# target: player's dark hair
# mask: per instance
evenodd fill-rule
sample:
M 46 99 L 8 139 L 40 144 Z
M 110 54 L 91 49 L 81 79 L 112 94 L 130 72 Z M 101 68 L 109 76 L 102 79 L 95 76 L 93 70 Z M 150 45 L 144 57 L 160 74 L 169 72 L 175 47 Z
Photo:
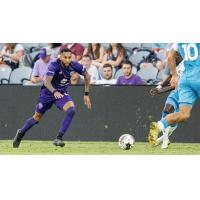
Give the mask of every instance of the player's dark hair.
M 123 64 L 127 64 L 131 66 L 132 69 L 133 65 L 131 61 L 130 60 L 126 60 L 122 62 L 122 66 Z
M 82 57 L 85 58 L 83 57 L 88 58 L 91 60 L 92 60 L 91 56 L 88 54 L 87 54 Z
M 111 68 L 112 71 L 113 69 L 113 68 L 111 64 L 109 63 L 107 63 L 103 65 L 103 68 Z
M 71 50 L 67 48 L 64 48 L 60 50 L 60 54 L 65 53 L 63 52 L 68 52 L 72 53 L 72 51 Z

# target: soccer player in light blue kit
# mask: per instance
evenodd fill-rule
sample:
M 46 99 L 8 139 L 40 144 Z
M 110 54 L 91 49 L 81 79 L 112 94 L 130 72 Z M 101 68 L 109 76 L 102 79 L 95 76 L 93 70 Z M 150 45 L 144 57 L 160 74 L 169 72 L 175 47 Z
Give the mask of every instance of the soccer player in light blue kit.
M 200 43 L 178 43 L 178 50 L 180 54 L 184 61 L 183 62 L 184 68 L 181 76 L 179 80 L 179 85 L 178 82 L 178 75 L 176 69 L 175 57 L 175 53 L 169 57 L 169 64 L 172 76 L 171 85 L 176 87 L 178 85 L 179 105 L 179 111 L 168 115 L 164 118 L 157 122 L 152 122 L 150 126 L 150 130 L 148 136 L 149 142 L 152 146 L 156 146 L 156 141 L 160 132 L 165 129 L 169 126 L 173 124 L 183 122 L 189 119 L 191 115 L 191 111 L 193 106 L 196 101 L 200 96 Z
M 162 114 L 162 119 L 166 117 L 167 115 L 171 113 L 178 112 L 179 110 L 179 101 L 178 90 L 173 87 L 170 87 L 168 86 L 170 82 L 171 78 L 170 70 L 169 65 L 166 65 L 165 70 L 163 76 L 163 82 L 155 88 L 151 89 L 150 93 L 153 97 L 154 96 L 157 94 L 165 92 L 172 90 L 168 96 L 163 109 Z M 161 148 L 164 149 L 168 148 L 169 144 L 170 144 L 169 137 L 175 131 L 177 127 L 177 124 L 173 124 L 169 126 L 166 129 L 162 130 L 162 134 L 164 134 L 158 138 L 156 142 L 156 146 L 160 144 L 161 144 Z M 178 45 L 175 43 L 168 43 L 165 49 L 166 49 L 167 53 L 166 54 L 167 57 L 166 58 L 168 61 L 168 58 L 173 52 L 178 50 Z M 181 75 L 182 67 L 182 59 L 179 53 L 177 51 L 176 58 L 176 69 L 179 76 Z
M 179 99 L 178 90 L 177 88 L 173 88 L 175 89 L 171 91 L 166 100 L 164 108 L 162 112 L 162 119 L 163 119 L 168 115 L 175 112 L 179 112 Z M 162 131 L 163 135 L 158 138 L 157 141 L 156 145 L 158 145 L 162 143 L 161 148 L 164 149 L 168 148 L 168 146 L 170 143 L 169 136 L 171 136 L 174 131 L 175 131 L 178 126 L 178 124 L 176 123 L 174 124 L 172 124 L 163 130 Z M 177 72 L 180 78 L 181 75 L 182 69 L 182 61 L 176 68 Z M 170 73 L 169 66 L 166 66 L 165 76 L 168 72 L 169 77 L 168 78 L 170 81 Z

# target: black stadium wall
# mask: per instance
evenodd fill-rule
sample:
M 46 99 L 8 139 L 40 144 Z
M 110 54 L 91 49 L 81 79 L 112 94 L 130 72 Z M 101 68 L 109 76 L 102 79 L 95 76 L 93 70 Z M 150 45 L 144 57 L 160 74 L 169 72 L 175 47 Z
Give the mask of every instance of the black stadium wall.
M 148 94 L 151 87 L 147 86 L 91 86 L 91 92 L 92 110 L 88 110 L 83 103 L 83 86 L 73 86 L 69 88 L 69 93 L 75 102 L 76 106 L 76 114 L 72 124 L 68 132 L 65 136 L 65 140 L 82 141 L 116 141 L 121 134 L 127 133 L 134 134 L 136 141 L 147 141 L 147 136 L 149 125 L 151 121 L 160 119 L 161 112 L 168 93 L 153 97 Z M 16 132 L 16 130 L 22 126 L 25 120 L 33 114 L 38 97 L 40 88 L 38 87 L 11 85 L 0 85 L 0 139 L 7 140 L 13 138 Z M 53 108 L 46 113 L 38 125 L 29 131 L 25 137 L 28 140 L 50 140 L 54 139 L 56 135 L 64 115 L 64 112 L 59 111 L 54 105 Z M 172 136 L 172 141 L 179 142 L 200 142 L 200 105 L 198 102 L 193 109 L 192 118 L 187 122 L 179 125 L 179 127 Z

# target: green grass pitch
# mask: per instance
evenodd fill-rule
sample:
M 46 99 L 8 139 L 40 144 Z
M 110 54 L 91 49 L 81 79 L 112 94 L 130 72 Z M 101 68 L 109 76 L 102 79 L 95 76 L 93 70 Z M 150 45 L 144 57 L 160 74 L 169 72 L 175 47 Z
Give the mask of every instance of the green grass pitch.
M 27 140 L 22 141 L 21 146 L 17 149 L 12 149 L 12 141 L 4 140 L 0 140 L 0 154 L 3 155 L 200 155 L 200 143 L 172 143 L 168 149 L 162 150 L 160 146 L 152 148 L 148 143 L 143 143 L 137 142 L 133 148 L 129 150 L 123 150 L 119 148 L 117 142 L 66 142 L 66 146 L 62 148 L 53 146 L 52 141 L 25 141 Z

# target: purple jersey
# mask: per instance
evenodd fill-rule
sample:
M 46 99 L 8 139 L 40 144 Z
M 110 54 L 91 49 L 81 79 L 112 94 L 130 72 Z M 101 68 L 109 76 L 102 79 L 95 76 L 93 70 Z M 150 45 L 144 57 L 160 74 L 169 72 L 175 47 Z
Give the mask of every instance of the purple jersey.
M 72 61 L 68 67 L 63 67 L 60 60 L 59 59 L 55 59 L 57 60 L 51 62 L 48 67 L 48 70 L 46 74 L 48 76 L 53 76 L 52 82 L 51 83 L 54 88 L 60 92 L 63 93 L 67 92 L 67 89 L 70 82 L 71 75 L 75 72 L 79 73 L 80 75 L 84 75 L 84 74 L 86 70 L 82 65 L 76 62 Z M 42 89 L 42 92 L 49 93 L 48 89 L 43 85 L 41 89 Z
M 135 75 L 133 74 L 132 76 L 127 79 L 123 76 L 120 76 L 117 81 L 117 85 L 143 85 L 144 83 L 141 78 L 137 75 Z

